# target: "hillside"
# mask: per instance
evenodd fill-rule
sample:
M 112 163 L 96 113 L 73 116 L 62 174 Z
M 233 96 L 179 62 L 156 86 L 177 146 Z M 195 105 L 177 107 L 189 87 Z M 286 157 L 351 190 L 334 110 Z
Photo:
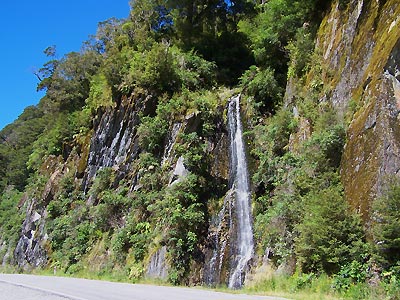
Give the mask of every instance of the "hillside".
M 396 0 L 321 0 L 218 1 L 176 1 L 132 0 L 130 16 L 125 20 L 110 19 L 99 24 L 96 35 L 84 43 L 83 50 L 57 59 L 54 46 L 44 50 L 49 60 L 36 74 L 41 80 L 37 88 L 47 92 L 37 106 L 28 107 L 18 119 L 1 131 L 0 152 L 1 173 L 0 232 L 0 255 L 4 263 L 25 271 L 40 268 L 54 268 L 70 274 L 107 275 L 134 281 L 145 278 L 160 279 L 175 284 L 260 288 L 274 291 L 273 280 L 283 276 L 294 284 L 289 292 L 309 287 L 320 278 L 329 277 L 332 291 L 353 299 L 370 299 L 399 296 L 400 145 L 399 113 L 400 109 L 400 3 Z

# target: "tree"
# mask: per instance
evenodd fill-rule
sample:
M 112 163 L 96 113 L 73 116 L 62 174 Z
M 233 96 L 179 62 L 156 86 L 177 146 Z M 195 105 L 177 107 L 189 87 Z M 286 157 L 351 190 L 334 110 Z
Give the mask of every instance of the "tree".
M 218 67 L 218 78 L 219 82 L 230 84 L 235 84 L 240 76 L 253 62 L 246 37 L 237 31 L 237 24 L 244 15 L 251 15 L 253 12 L 253 4 L 248 1 L 199 0 L 195 1 L 177 1 L 171 0 L 167 2 L 167 6 L 171 11 L 174 27 L 174 36 L 176 43 L 186 50 L 196 49 L 206 60 L 215 61 Z
M 205 59 L 216 63 L 218 67 L 218 78 L 220 82 L 234 84 L 245 69 L 249 67 L 253 61 L 247 43 L 247 38 L 237 31 L 237 23 L 246 14 L 253 12 L 253 5 L 251 1 L 198 0 L 194 1 L 180 0 L 170 0 L 166 1 L 154 0 L 137 0 L 131 2 L 132 9 L 131 16 L 131 26 L 136 44 L 145 44 L 147 50 L 153 40 L 158 42 L 162 40 L 173 42 L 184 51 L 189 51 L 193 50 Z
M 289 59 L 288 51 L 287 47 L 290 42 L 296 39 L 296 33 L 303 27 L 309 27 L 310 35 L 309 39 L 313 40 L 323 11 L 329 1 L 313 0 L 272 0 L 263 2 L 257 6 L 258 14 L 243 19 L 238 23 L 239 31 L 245 34 L 250 40 L 250 47 L 253 53 L 256 64 L 261 73 L 266 69 L 274 70 L 275 74 L 275 78 L 281 88 L 284 88 L 286 84 Z
M 86 51 L 82 53 L 74 52 L 69 53 L 60 60 L 53 59 L 43 65 L 45 66 L 39 70 L 37 76 L 42 79 L 38 85 L 38 90 L 46 90 L 46 95 L 43 101 L 47 102 L 45 106 L 50 110 L 56 111 L 74 111 L 81 108 L 84 104 L 89 95 L 90 83 L 90 79 L 96 72 L 101 64 L 101 55 L 95 51 Z M 55 49 L 51 50 L 48 47 L 44 52 L 49 55 L 55 53 Z
M 372 208 L 373 212 L 372 219 L 373 221 L 372 232 L 376 259 L 384 269 L 388 269 L 393 266 L 400 264 L 400 185 L 398 181 L 392 180 L 389 184 L 385 193 L 374 201 Z
M 110 47 L 114 46 L 118 38 L 118 36 L 122 34 L 122 27 L 123 21 L 119 19 L 115 18 L 111 18 L 101 22 L 99 22 L 96 34 L 94 37 L 95 40 L 91 48 L 102 54 L 106 53 L 107 49 L 110 49 Z
M 0 174 L 1 178 L 0 186 L 1 190 L 8 185 L 14 185 L 16 189 L 23 191 L 30 173 L 26 166 L 27 161 L 32 149 L 32 144 L 43 131 L 45 127 L 45 122 L 43 117 L 43 113 L 37 106 L 28 106 L 15 122 L 11 124 L 0 131 L 0 161 L 2 170 Z
M 24 215 L 23 210 L 18 209 L 18 204 L 23 194 L 11 188 L 5 191 L 1 194 L 0 199 L 0 235 L 3 241 L 7 242 L 13 246 L 17 242 L 23 221 L 23 217 Z
M 41 67 L 38 71 L 34 71 L 35 76 L 37 77 L 40 82 L 37 88 L 38 91 L 46 89 L 46 80 L 52 76 L 55 71 L 57 67 L 59 62 L 56 58 L 56 47 L 57 46 L 53 45 L 48 47 L 42 52 L 48 57 L 52 59 L 50 60 L 44 64 L 42 68 Z
M 304 199 L 304 218 L 297 227 L 299 235 L 296 241 L 296 252 L 298 256 L 298 262 L 303 272 L 307 273 L 311 272 L 318 273 L 325 272 L 329 274 L 333 274 L 339 271 L 341 267 L 349 263 L 360 259 L 360 254 L 363 254 L 363 244 L 364 234 L 362 229 L 361 220 L 359 216 L 351 212 L 347 203 L 345 202 L 342 189 L 340 185 L 334 185 L 327 188 L 310 192 Z
M 131 26 L 135 43 L 146 44 L 149 39 L 153 39 L 159 41 L 164 38 L 168 38 L 173 25 L 169 9 L 165 3 L 165 1 L 157 0 L 131 0 L 131 6 L 132 8 L 130 16 Z

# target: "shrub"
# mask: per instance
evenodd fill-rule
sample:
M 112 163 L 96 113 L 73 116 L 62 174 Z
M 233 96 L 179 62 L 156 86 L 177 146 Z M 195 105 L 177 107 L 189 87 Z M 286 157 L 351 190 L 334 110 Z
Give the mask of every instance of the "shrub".
M 98 73 L 91 79 L 90 86 L 89 96 L 86 100 L 86 105 L 89 110 L 94 114 L 97 112 L 98 108 L 112 106 L 113 102 L 112 96 L 112 92 L 111 88 L 108 84 L 106 77 L 103 73 Z
M 289 42 L 288 46 L 286 47 L 289 52 L 290 62 L 288 72 L 288 78 L 293 77 L 301 78 L 305 73 L 310 64 L 312 55 L 314 48 L 314 42 L 313 35 L 305 28 L 303 27 L 297 30 L 294 41 Z
M 177 77 L 174 59 L 168 45 L 164 45 L 160 43 L 153 43 L 151 49 L 140 52 L 139 51 L 133 52 L 129 62 L 129 70 L 125 77 L 123 85 L 127 87 L 125 93 L 128 94 L 136 87 L 141 87 L 152 91 L 161 92 L 166 91 L 171 92 L 177 88 L 179 82 Z
M 241 76 L 241 84 L 249 95 L 254 96 L 255 104 L 258 110 L 262 112 L 268 111 L 272 111 L 281 102 L 283 91 L 281 87 L 278 84 L 275 78 L 274 71 L 270 68 L 265 68 L 265 69 L 254 66 L 252 66 Z
M 387 270 L 394 266 L 400 265 L 400 186 L 397 180 L 391 180 L 388 185 L 387 189 L 382 196 L 375 200 L 372 207 L 373 212 L 372 215 L 373 223 L 372 228 L 373 242 L 374 242 L 373 246 L 375 254 L 375 258 L 385 270 Z
M 368 266 L 367 264 L 357 261 L 353 261 L 348 264 L 342 266 L 340 270 L 334 277 L 333 288 L 339 291 L 345 291 L 349 289 L 353 285 L 359 283 L 364 283 L 367 278 Z
M 164 144 L 164 140 L 167 132 L 168 125 L 167 120 L 161 118 L 157 116 L 153 117 L 146 116 L 141 118 L 141 123 L 138 129 L 139 140 L 139 144 L 144 151 L 149 152 L 154 154 L 158 154 L 162 149 Z
M 342 189 L 340 185 L 332 186 L 319 190 L 313 190 L 304 197 L 304 215 L 303 219 L 297 227 L 300 236 L 296 240 L 296 251 L 298 259 L 298 263 L 303 272 L 309 273 L 310 272 L 318 273 L 325 272 L 329 274 L 337 273 L 341 267 L 355 260 L 360 259 L 360 255 L 364 253 L 364 235 L 359 216 L 351 213 L 347 204 L 344 199 Z
M 5 190 L 0 199 L 0 236 L 1 240 L 13 244 L 17 242 L 21 228 L 24 218 L 23 212 L 18 208 L 18 204 L 22 195 L 21 193 L 11 188 Z
M 182 84 L 182 88 L 192 90 L 204 88 L 213 86 L 215 82 L 215 78 L 216 66 L 214 62 L 210 62 L 197 55 L 193 50 L 189 52 L 181 52 L 178 48 L 174 47 L 172 50 L 176 58 L 177 64 L 177 74 Z

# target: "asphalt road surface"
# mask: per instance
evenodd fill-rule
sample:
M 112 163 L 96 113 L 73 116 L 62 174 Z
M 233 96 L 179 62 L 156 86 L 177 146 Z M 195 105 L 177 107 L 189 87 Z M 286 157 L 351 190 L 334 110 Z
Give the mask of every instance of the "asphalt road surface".
M 13 274 L 0 274 L 0 299 L 3 300 L 106 300 L 284 300 L 284 298 L 263 296 L 255 296 L 223 293 L 193 288 L 184 288 L 120 283 L 72 278 L 40 276 Z

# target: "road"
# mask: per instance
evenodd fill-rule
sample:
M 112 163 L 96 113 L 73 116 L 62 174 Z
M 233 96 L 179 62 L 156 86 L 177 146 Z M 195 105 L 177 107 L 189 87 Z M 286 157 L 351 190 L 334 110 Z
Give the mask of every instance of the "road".
M 284 298 L 264 296 L 255 296 L 223 293 L 200 289 L 158 286 L 136 284 L 118 283 L 102 281 L 71 278 L 27 275 L 15 274 L 0 274 L 0 299 L 9 300 L 64 300 L 68 299 L 73 300 L 205 300 L 285 300 Z

